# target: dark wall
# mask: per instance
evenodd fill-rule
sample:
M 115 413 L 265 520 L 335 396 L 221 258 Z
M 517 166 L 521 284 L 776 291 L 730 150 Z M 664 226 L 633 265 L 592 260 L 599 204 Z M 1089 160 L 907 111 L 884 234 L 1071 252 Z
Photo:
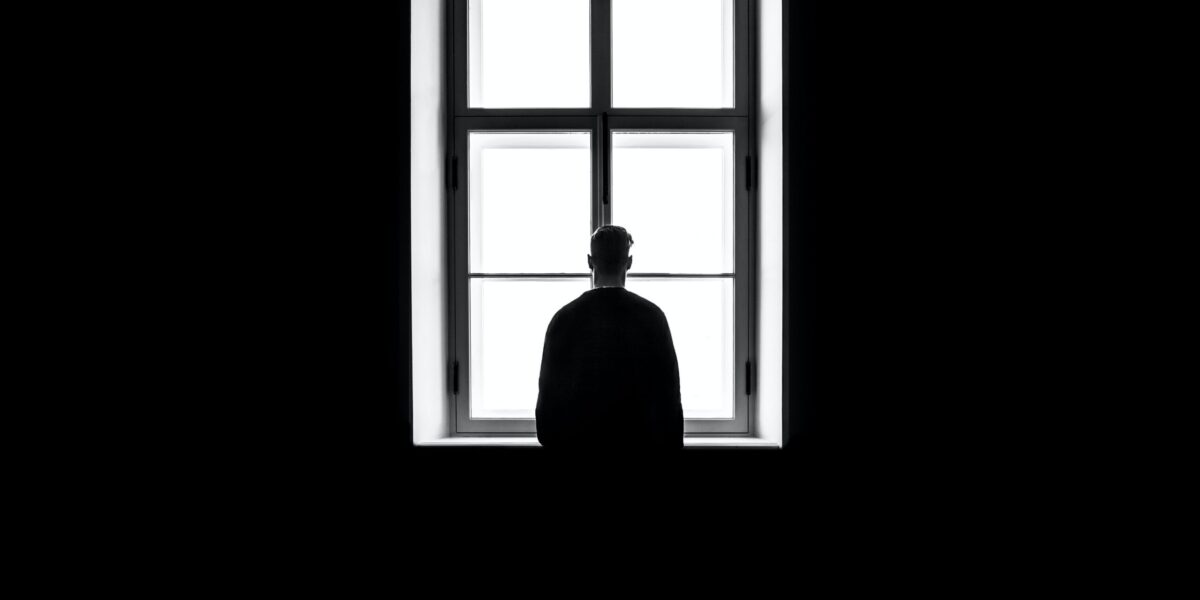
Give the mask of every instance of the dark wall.
M 325 496 L 424 481 L 452 484 L 455 503 L 520 493 L 527 484 L 622 480 L 631 472 L 647 474 L 640 484 L 679 483 L 690 501 L 734 496 L 791 500 L 814 490 L 817 473 L 866 479 L 862 466 L 908 460 L 914 447 L 931 450 L 918 456 L 960 460 L 945 482 L 977 470 L 965 450 L 1000 417 L 1039 420 L 1046 390 L 1018 380 L 1034 366 L 1035 337 L 1005 347 L 1006 329 L 1022 326 L 1021 304 L 1036 307 L 1044 293 L 994 281 L 995 266 L 1021 253 L 1020 221 L 1037 221 L 1066 186 L 1048 190 L 1019 176 L 1037 156 L 1032 137 L 1004 146 L 1016 102 L 1042 97 L 1021 78 L 999 79 L 979 55 L 960 51 L 997 15 L 964 15 L 892 2 L 882 6 L 785 0 L 786 362 L 789 443 L 783 451 L 688 451 L 672 463 L 554 464 L 538 449 L 413 449 L 407 417 L 408 373 L 408 28 L 406 3 L 337 3 L 212 16 L 188 56 L 172 56 L 143 77 L 156 89 L 140 101 L 165 104 L 154 124 L 179 141 L 177 149 L 147 148 L 183 175 L 132 165 L 139 178 L 150 174 L 155 204 L 181 206 L 179 219 L 149 226 L 168 237 L 191 226 L 187 260 L 170 257 L 146 279 L 157 288 L 164 273 L 181 275 L 181 308 L 167 307 L 184 324 L 183 353 L 150 347 L 187 374 L 167 377 L 152 391 L 157 404 L 183 407 L 179 418 L 153 415 L 152 429 L 171 435 L 203 418 L 211 422 L 191 448 L 198 458 L 229 458 L 212 473 L 263 482 L 283 472 L 320 482 Z M 1005 31 L 977 46 L 1008 49 L 1015 43 Z M 1008 451 L 1022 441 L 1007 434 L 994 448 Z M 159 86 L 164 74 L 179 75 L 180 86 Z M 1042 357 L 1040 369 L 1052 370 L 1061 356 Z M 814 515 L 794 507 L 786 513 L 803 521 Z M 943 28 L 942 17 L 956 19 L 957 27 Z
M 402 497 L 453 508 L 450 519 L 430 521 L 446 537 L 469 542 L 471 533 L 491 534 L 475 511 L 527 506 L 623 505 L 651 518 L 670 517 L 678 506 L 693 506 L 735 535 L 752 529 L 735 518 L 760 516 L 772 523 L 755 531 L 773 533 L 777 518 L 811 524 L 829 514 L 800 505 L 805 497 L 850 489 L 875 480 L 878 465 L 903 467 L 887 491 L 860 495 L 859 516 L 886 511 L 917 482 L 908 467 L 951 463 L 937 479 L 953 491 L 928 505 L 937 510 L 964 497 L 961 481 L 982 469 L 973 451 L 998 422 L 1040 422 L 1048 401 L 1069 392 L 1075 381 L 1049 389 L 1027 379 L 1029 372 L 1057 370 L 1068 350 L 1036 338 L 1074 308 L 1064 305 L 1049 323 L 1033 321 L 1048 293 L 1044 285 L 1075 266 L 1064 261 L 1030 287 L 1026 263 L 1009 267 L 1029 241 L 1020 227 L 1036 221 L 1077 182 L 1046 188 L 1022 173 L 1053 170 L 1064 157 L 1062 147 L 1037 148 L 1036 131 L 1004 144 L 1024 102 L 1040 115 L 1044 93 L 1025 80 L 1026 69 L 995 69 L 1013 58 L 1009 21 L 980 42 L 972 42 L 999 14 L 968 15 L 904 3 L 862 4 L 785 0 L 786 362 L 789 444 L 781 451 L 687 451 L 674 460 L 612 458 L 607 463 L 551 461 L 538 449 L 413 449 L 407 417 L 408 373 L 408 32 L 406 3 L 292 3 L 283 10 L 239 6 L 222 14 L 187 14 L 172 22 L 200 29 L 183 53 L 163 57 L 139 76 L 152 90 L 136 98 L 154 128 L 177 144 L 143 148 L 156 162 L 119 161 L 113 172 L 130 173 L 151 191 L 148 229 L 166 239 L 194 230 L 182 255 L 164 255 L 144 278 L 155 292 L 135 298 L 136 310 L 168 297 L 151 325 L 185 348 L 145 347 L 171 369 L 156 373 L 141 363 L 120 365 L 153 396 L 144 428 L 170 438 L 192 427 L 200 434 L 183 442 L 201 470 L 223 484 L 214 503 L 237 507 L 288 475 L 286 493 L 273 496 L 265 514 L 314 498 L 322 504 L 287 522 L 288 529 L 322 511 L 344 519 L 377 498 L 405 520 Z M 1028 443 L 1006 425 L 990 452 L 1031 455 Z M 106 409 L 132 385 L 86 397 Z M 647 490 L 680 490 L 647 510 L 641 500 Z M 145 474 L 153 483 L 182 464 L 171 454 L 164 469 Z M 133 186 L 124 184 L 96 202 L 118 200 Z M 139 443 L 138 456 L 159 454 L 160 445 Z M 136 248 L 140 256 L 159 254 L 158 242 Z M 139 60 L 156 53 L 157 45 L 135 48 Z M 1057 113 L 1032 123 L 1057 129 Z M 784 538 L 783 555 L 803 538 Z M 730 511 L 739 497 L 750 510 Z

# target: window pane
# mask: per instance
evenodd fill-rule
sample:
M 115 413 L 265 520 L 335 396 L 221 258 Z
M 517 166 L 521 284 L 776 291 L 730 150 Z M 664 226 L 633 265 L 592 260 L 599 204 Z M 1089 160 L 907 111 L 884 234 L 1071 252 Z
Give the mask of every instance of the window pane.
M 614 107 L 717 108 L 734 107 L 734 17 L 732 0 L 612 0 L 612 99 Z
M 470 132 L 469 137 L 469 268 L 472 272 L 495 273 L 553 273 L 586 272 L 591 228 L 591 176 L 590 133 L 500 133 Z
M 632 273 L 731 273 L 734 265 L 734 206 L 735 166 L 733 133 L 673 133 L 613 132 L 612 223 L 626 227 L 634 238 Z
M 626 289 L 653 302 L 663 310 L 669 323 L 680 368 L 680 388 L 685 418 L 734 418 L 735 367 L 734 362 L 735 343 L 734 280 L 730 278 L 685 279 L 681 278 L 629 278 Z
M 471 107 L 501 108 L 590 107 L 590 2 L 586 0 L 472 0 L 468 3 L 469 87 L 469 103 Z
M 559 309 L 589 289 L 589 280 L 584 278 L 540 279 L 495 279 L 471 278 L 470 283 L 470 410 L 472 418 L 534 418 L 538 392 L 538 382 L 545 334 L 550 321 Z

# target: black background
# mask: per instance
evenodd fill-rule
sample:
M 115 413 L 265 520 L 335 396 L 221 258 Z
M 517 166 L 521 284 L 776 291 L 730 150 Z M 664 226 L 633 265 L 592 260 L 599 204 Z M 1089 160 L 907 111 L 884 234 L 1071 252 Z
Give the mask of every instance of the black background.
M 187 374 L 163 384 L 188 406 L 179 426 L 190 426 L 198 415 L 214 428 L 189 449 L 196 459 L 223 461 L 216 471 L 236 482 L 313 481 L 314 493 L 369 499 L 400 489 L 420 490 L 419 499 L 468 506 L 479 499 L 543 498 L 534 491 L 583 485 L 611 503 L 626 498 L 613 490 L 647 485 L 716 503 L 724 498 L 796 500 L 885 472 L 910 474 L 936 463 L 956 482 L 985 470 L 995 455 L 1025 452 L 1019 437 L 1002 437 L 1009 422 L 1034 420 L 1043 391 L 1028 380 L 1044 363 L 1008 353 L 1021 336 L 1030 284 L 1015 289 L 1005 264 L 1021 253 L 1025 240 L 1008 230 L 1014 212 L 1028 217 L 1039 197 L 1024 174 L 1037 167 L 1037 149 L 1013 140 L 1025 87 L 1013 84 L 992 16 L 892 6 L 847 6 L 794 0 L 785 2 L 785 130 L 788 310 L 786 329 L 790 441 L 782 451 L 693 450 L 667 461 L 557 464 L 537 449 L 413 449 L 408 412 L 408 59 L 406 4 L 305 6 L 222 13 L 211 37 L 161 68 L 181 76 L 169 113 L 185 146 L 165 160 L 177 169 L 162 184 L 184 199 L 188 254 L 169 268 L 182 279 L 178 317 L 186 351 L 171 359 Z M 800 523 L 809 518 L 798 508 L 779 513 Z

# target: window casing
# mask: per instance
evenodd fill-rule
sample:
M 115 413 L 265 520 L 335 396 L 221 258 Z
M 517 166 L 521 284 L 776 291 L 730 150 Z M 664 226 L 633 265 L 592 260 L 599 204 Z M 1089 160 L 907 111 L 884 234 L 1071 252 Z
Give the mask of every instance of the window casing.
M 627 288 L 637 293 L 638 285 L 707 282 L 706 288 L 724 287 L 715 281 L 727 281 L 732 289 L 730 360 L 722 358 L 724 390 L 731 413 L 714 418 L 686 418 L 684 431 L 690 436 L 750 434 L 754 408 L 755 230 L 756 187 L 754 177 L 756 139 L 753 64 L 752 0 L 727 0 L 732 18 L 733 107 L 718 108 L 612 107 L 612 0 L 590 1 L 590 107 L 550 108 L 477 107 L 481 94 L 471 97 L 472 67 L 480 61 L 470 38 L 473 0 L 452 0 L 448 17 L 449 33 L 447 146 L 448 230 L 450 265 L 450 309 L 449 372 L 454 403 L 449 420 L 452 434 L 513 436 L 535 434 L 532 406 L 536 398 L 537 364 L 522 378 L 520 402 L 529 406 L 527 414 L 472 403 L 472 391 L 481 390 L 484 368 L 471 369 L 485 347 L 500 347 L 481 343 L 481 289 L 541 282 L 539 290 L 566 290 L 574 281 L 580 294 L 590 288 L 586 259 L 588 233 L 602 225 L 613 223 L 614 207 L 620 215 L 621 195 L 613 193 L 614 151 L 622 152 L 621 134 L 650 134 L 633 145 L 654 145 L 654 134 L 726 133 L 732 136 L 732 151 L 723 154 L 722 168 L 732 201 L 731 252 L 728 268 L 639 271 L 639 244 L 653 233 L 632 228 L 634 265 L 627 276 Z M 589 170 L 587 232 L 579 231 L 581 243 L 571 269 L 481 269 L 480 248 L 472 246 L 472 236 L 479 228 L 479 198 L 471 192 L 482 193 L 481 150 L 471 148 L 492 133 L 548 134 L 564 132 L 586 134 Z M 548 314 L 534 336 L 540 341 L 550 318 Z M 579 295 L 572 290 L 557 292 L 568 301 Z M 682 336 L 672 322 L 677 351 Z M 513 231 L 513 236 L 530 236 L 529 231 Z M 505 136 L 495 136 L 502 151 Z M 681 377 L 687 376 L 681 352 Z M 688 408 L 687 384 L 681 382 Z

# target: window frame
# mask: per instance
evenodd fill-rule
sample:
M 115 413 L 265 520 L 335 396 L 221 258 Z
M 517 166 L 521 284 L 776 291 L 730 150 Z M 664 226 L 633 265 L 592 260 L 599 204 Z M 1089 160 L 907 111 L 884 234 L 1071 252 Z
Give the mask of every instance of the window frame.
M 450 436 L 535 436 L 535 419 L 470 419 L 469 283 L 469 187 L 467 148 L 469 131 L 590 131 L 592 143 L 592 230 L 611 221 L 611 204 L 602 199 L 609 186 L 611 133 L 620 130 L 653 131 L 730 131 L 734 133 L 735 239 L 734 275 L 735 397 L 733 419 L 685 419 L 685 435 L 692 437 L 717 436 L 751 436 L 756 406 L 756 345 L 757 235 L 756 228 L 758 193 L 755 171 L 757 164 L 757 79 L 754 67 L 758 33 L 753 20 L 756 0 L 734 0 L 735 105 L 731 108 L 611 108 L 611 0 L 591 0 L 592 108 L 469 108 L 467 0 L 451 0 L 447 22 L 449 58 L 447 80 L 449 106 L 445 126 L 449 196 L 447 219 L 450 265 L 448 371 L 452 401 L 449 416 Z M 722 275 L 629 273 L 628 277 L 713 277 Z M 590 277 L 590 272 L 582 270 L 567 274 L 529 273 L 531 277 Z

